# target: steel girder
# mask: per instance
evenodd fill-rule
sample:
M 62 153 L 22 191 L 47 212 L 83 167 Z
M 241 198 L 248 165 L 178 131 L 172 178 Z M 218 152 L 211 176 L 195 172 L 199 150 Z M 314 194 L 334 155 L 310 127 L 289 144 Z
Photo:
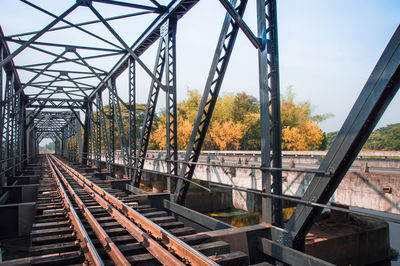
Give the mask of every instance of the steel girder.
M 281 139 L 280 89 L 279 78 L 278 39 L 277 14 L 276 0 L 257 0 L 257 7 L 258 38 L 265 41 L 259 49 L 259 72 L 260 106 L 261 136 L 262 166 L 267 167 L 271 166 L 270 159 L 272 159 L 272 168 L 282 168 Z M 283 226 L 282 200 L 276 198 L 272 199 L 268 199 L 264 197 L 262 201 L 262 221 L 281 227 Z M 263 191 L 278 195 L 282 195 L 282 171 L 272 171 L 272 181 L 270 178 L 270 173 L 262 171 Z
M 128 176 L 128 168 L 127 168 L 129 163 L 128 160 L 129 155 L 128 144 L 123 123 L 123 120 L 121 112 L 120 103 L 115 82 L 115 79 L 111 79 L 111 84 L 109 84 L 110 96 L 110 107 L 112 107 L 113 111 L 113 119 L 111 119 L 116 121 L 117 127 L 118 136 L 120 144 L 122 156 L 124 167 L 125 175 Z
M 131 57 L 128 61 L 128 67 L 129 75 L 128 73 L 129 85 L 129 104 L 128 108 L 129 116 L 129 132 L 128 136 L 129 154 L 128 160 L 129 170 L 129 175 L 128 175 L 131 180 L 134 180 L 134 169 L 136 166 L 136 158 L 137 154 L 136 151 L 137 147 L 136 124 L 136 89 L 135 62 Z
M 111 176 L 114 176 L 115 170 L 115 134 L 114 111 L 115 107 L 113 101 L 113 96 L 112 89 L 109 89 L 109 97 L 108 116 L 108 137 L 109 135 L 108 144 L 108 155 L 107 160 L 108 158 L 107 165 L 108 171 L 110 172 Z
M 8 62 L 0 67 L 0 193 L 1 195 L 3 185 L 7 185 L 7 177 L 15 176 L 16 172 L 21 169 L 22 165 L 26 163 L 26 135 L 24 122 L 26 114 L 23 106 L 25 103 L 25 95 L 21 89 L 21 83 L 13 62 Z M 2 29 L 0 27 L 0 58 L 1 62 L 10 55 L 10 51 L 5 41 Z M 5 81 L 3 80 L 5 76 Z
M 176 106 L 176 88 L 169 88 L 176 83 L 172 81 L 175 79 L 174 67 L 175 57 L 175 37 L 176 28 L 175 23 L 171 23 L 166 22 L 160 30 L 162 31 L 155 64 L 154 71 L 154 76 L 157 78 L 158 82 L 152 81 L 146 108 L 139 145 L 138 156 L 136 162 L 137 168 L 135 168 L 133 179 L 133 185 L 138 188 L 139 186 L 143 172 L 142 170 L 144 166 L 146 154 L 155 114 L 160 88 L 165 86 L 160 86 L 159 84 L 162 80 L 164 69 L 169 73 L 166 74 L 167 82 L 167 89 L 165 89 L 167 96 L 167 108 L 169 109 L 171 105 L 171 101 L 170 93 L 172 93 L 172 102 L 174 98 Z M 170 130 L 170 109 L 166 112 L 168 117 L 167 122 L 167 144 L 169 140 Z M 172 119 L 173 123 L 177 122 L 176 118 Z M 168 143 L 166 148 L 170 149 L 170 145 Z M 176 116 L 176 111 L 174 115 Z
M 178 175 L 178 155 L 177 132 L 177 106 L 176 63 L 176 33 L 177 21 L 171 17 L 165 25 L 163 36 L 167 39 L 166 43 L 168 46 L 166 49 L 165 63 L 166 67 L 165 73 L 166 91 L 166 141 L 167 139 L 166 148 L 167 172 L 168 175 Z M 172 181 L 170 176 L 167 177 L 167 188 L 168 192 L 172 192 Z

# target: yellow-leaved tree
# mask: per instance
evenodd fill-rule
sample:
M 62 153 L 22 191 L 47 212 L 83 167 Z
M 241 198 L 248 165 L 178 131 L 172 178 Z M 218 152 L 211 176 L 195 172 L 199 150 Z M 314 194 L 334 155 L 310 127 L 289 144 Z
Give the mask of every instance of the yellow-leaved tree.
M 240 146 L 239 142 L 242 137 L 242 131 L 240 123 L 234 123 L 231 119 L 220 123 L 216 120 L 212 125 L 210 132 L 210 134 L 220 151 L 221 150 L 238 150 Z

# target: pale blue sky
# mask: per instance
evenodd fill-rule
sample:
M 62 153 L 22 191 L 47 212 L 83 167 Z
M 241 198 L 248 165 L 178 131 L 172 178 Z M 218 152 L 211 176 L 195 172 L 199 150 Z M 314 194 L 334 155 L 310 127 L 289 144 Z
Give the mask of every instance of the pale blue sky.
M 278 0 L 278 17 L 281 90 L 283 94 L 288 86 L 293 86 L 297 101 L 310 101 L 316 114 L 331 113 L 335 116 L 323 122 L 319 126 L 326 132 L 338 130 L 351 108 L 388 41 L 400 22 L 400 0 L 383 0 L 379 1 L 367 0 L 342 0 L 322 1 Z M 178 51 L 177 58 L 179 100 L 185 99 L 187 89 L 203 90 L 224 15 L 224 11 L 218 0 L 202 0 L 179 21 L 177 40 Z M 240 34 L 234 50 L 221 93 L 235 93 L 244 91 L 258 98 L 258 85 L 257 52 L 244 35 Z M 0 0 L 0 23 L 6 35 L 22 31 L 40 29 L 52 19 L 15 0 Z M 143 30 L 143 23 L 136 21 L 132 23 L 120 23 L 118 28 L 129 44 L 134 40 L 133 36 Z M 378 126 L 399 122 L 400 96 L 397 95 Z M 58 14 L 76 1 L 38 1 L 31 1 Z M 138 102 L 146 102 L 150 80 L 140 69 L 138 75 Z M 250 0 L 244 18 L 255 33 L 256 14 L 253 0 Z M 143 55 L 143 59 L 152 70 L 157 44 L 152 48 Z M 122 74 L 118 81 L 121 96 L 126 99 L 127 76 Z M 78 11 L 71 15 L 71 19 L 84 20 L 87 13 L 89 19 L 95 18 L 81 7 Z M 126 9 L 114 9 L 110 8 L 101 10 L 106 18 L 114 12 L 127 13 Z M 163 106 L 165 96 L 161 95 L 159 108 Z M 22 54 L 15 59 L 23 61 L 26 54 Z M 150 21 L 153 17 L 147 16 L 143 20 Z M 51 40 L 51 35 L 45 36 L 44 40 Z

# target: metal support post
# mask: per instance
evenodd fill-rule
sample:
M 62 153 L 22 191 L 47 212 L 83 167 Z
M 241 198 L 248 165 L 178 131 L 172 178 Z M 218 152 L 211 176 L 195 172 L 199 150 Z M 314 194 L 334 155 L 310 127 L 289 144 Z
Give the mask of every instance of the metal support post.
M 2 161 L 6 158 L 3 154 L 3 144 L 4 144 L 3 140 L 3 136 L 4 120 L 5 120 L 4 113 L 4 107 L 2 106 L 3 98 L 3 67 L 0 67 L 0 118 L 0 196 L 2 193 L 2 187 L 5 185 L 4 182 L 3 166 L 4 162 Z M 0 61 L 4 60 L 3 59 L 4 53 L 3 49 L 4 50 L 3 46 L 0 45 Z
M 76 161 L 79 161 L 77 162 L 82 163 L 83 153 L 82 133 L 82 127 L 78 119 L 80 115 L 81 114 L 77 113 L 78 118 L 74 119 L 75 121 L 75 125 L 76 143 L 76 154 L 77 156 Z
M 115 164 L 114 166 L 115 160 L 115 136 L 114 131 L 115 133 L 114 116 L 114 106 L 112 103 L 113 95 L 109 88 L 109 107 L 108 118 L 109 140 L 108 145 L 109 143 L 109 150 L 108 148 L 109 155 L 108 157 L 109 159 L 107 167 L 112 177 L 115 173 Z
M 96 161 L 97 169 L 100 173 L 101 169 L 101 128 L 100 115 L 100 111 L 101 110 L 97 109 L 96 120 L 95 118 L 96 124 L 96 128 L 95 126 L 96 132 L 95 139 L 96 151 L 95 155 Z
M 271 167 L 270 159 L 272 159 L 272 166 L 275 168 L 282 168 L 281 153 L 281 128 L 280 105 L 279 71 L 278 50 L 277 27 L 277 21 L 276 0 L 257 0 L 258 37 L 265 42 L 259 50 L 259 71 L 260 105 L 261 135 L 262 167 Z M 281 227 L 283 226 L 282 215 L 282 203 L 281 199 L 269 199 L 263 196 L 262 203 L 262 221 Z M 264 192 L 282 195 L 282 175 L 280 171 L 274 171 L 271 178 L 271 174 L 263 171 L 262 176 L 262 188 Z M 270 151 L 272 151 L 272 158 L 270 158 Z
M 110 101 L 111 99 L 110 105 L 114 109 L 113 118 L 111 118 L 117 122 L 117 130 L 121 149 L 120 147 L 124 167 L 124 171 L 127 178 L 128 176 L 128 156 L 129 158 L 128 144 L 126 138 L 124 127 L 123 120 L 121 112 L 120 104 L 117 92 L 117 90 L 114 77 L 113 79 L 112 77 L 110 84 L 109 83 L 110 97 Z
M 111 157 L 110 159 L 110 153 L 109 149 L 110 147 L 110 143 L 109 145 L 110 139 L 107 137 L 109 136 L 106 125 L 106 119 L 104 115 L 102 97 L 101 93 L 97 93 L 97 104 L 98 110 L 97 114 L 99 117 L 100 124 L 100 128 L 99 132 L 101 132 L 102 138 L 102 142 L 104 150 L 106 158 L 106 165 L 109 170 L 110 168 L 110 163 L 112 159 Z
M 165 35 L 167 47 L 165 58 L 166 69 L 165 73 L 166 87 L 166 149 L 167 171 L 169 175 L 178 175 L 178 164 L 177 127 L 177 101 L 176 97 L 177 93 L 176 78 L 176 29 L 177 23 L 176 19 L 170 18 L 164 26 L 166 27 L 167 31 Z M 167 177 L 167 189 L 171 194 L 172 190 L 171 177 Z
M 129 153 L 129 159 L 128 163 L 130 168 L 129 169 L 129 178 L 134 181 L 134 172 L 133 168 L 136 167 L 136 158 L 137 154 L 136 151 L 137 147 L 136 130 L 136 85 L 135 80 L 136 82 L 135 71 L 135 62 L 133 58 L 129 58 L 128 62 L 129 80 L 129 105 L 128 103 L 129 108 L 128 113 L 129 111 L 129 133 L 128 137 Z
M 83 166 L 88 164 L 89 150 L 89 137 L 91 129 L 90 124 L 91 126 L 90 115 L 90 109 L 92 109 L 88 106 L 91 105 L 90 101 L 86 101 L 85 106 L 86 111 L 85 114 L 84 130 L 83 149 L 83 155 L 81 158 Z

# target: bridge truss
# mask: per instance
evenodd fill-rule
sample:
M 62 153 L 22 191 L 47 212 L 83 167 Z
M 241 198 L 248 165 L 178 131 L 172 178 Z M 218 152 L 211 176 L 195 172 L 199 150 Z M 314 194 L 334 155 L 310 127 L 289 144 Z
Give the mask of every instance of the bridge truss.
M 274 248 L 288 246 L 302 251 L 304 247 L 304 237 L 322 210 L 321 205 L 327 203 L 400 86 L 400 29 L 398 28 L 382 55 L 317 173 L 312 173 L 312 181 L 288 223 L 284 224 L 282 220 L 282 179 L 279 68 L 276 0 L 256 0 L 257 32 L 253 32 L 243 19 L 248 0 L 219 0 L 226 12 L 193 129 L 183 162 L 178 161 L 177 130 L 177 76 L 176 57 L 179 52 L 176 45 L 176 34 L 181 18 L 197 4 L 197 0 L 173 0 L 164 5 L 155 0 L 146 1 L 136 4 L 126 1 L 102 0 L 81 0 L 66 2 L 71 3 L 62 14 L 55 14 L 27 0 L 20 0 L 33 9 L 49 16 L 53 20 L 40 30 L 9 35 L 0 30 L 1 89 L 0 94 L 0 159 L 1 187 L 38 153 L 38 143 L 44 138 L 52 138 L 56 147 L 56 153 L 83 164 L 93 164 L 101 171 L 103 159 L 109 172 L 113 176 L 115 169 L 115 139 L 119 140 L 126 176 L 130 178 L 133 186 L 138 188 L 145 170 L 144 165 L 160 93 L 165 95 L 166 107 L 166 123 L 167 171 L 163 174 L 168 180 L 168 189 L 174 202 L 184 205 L 187 194 L 229 63 L 239 30 L 243 32 L 258 54 L 262 166 L 262 221 L 272 225 L 272 234 L 268 237 L 277 243 Z M 138 68 L 151 78 L 143 125 L 137 125 L 137 108 L 136 103 Z M 118 25 L 130 19 L 148 21 L 147 26 L 134 38 L 122 32 Z M 159 42 L 153 69 L 141 59 L 142 55 Z M 90 14 L 93 20 L 76 21 L 75 14 Z M 112 17 L 105 16 L 107 9 L 115 10 L 121 11 Z M 121 99 L 121 87 L 128 90 L 128 100 Z M 273 248 L 264 247 L 266 254 L 274 257 Z M 45 41 L 48 35 L 55 36 L 58 41 Z M 128 122 L 129 128 L 124 127 L 124 121 Z M 135 133 L 138 127 L 141 134 Z

